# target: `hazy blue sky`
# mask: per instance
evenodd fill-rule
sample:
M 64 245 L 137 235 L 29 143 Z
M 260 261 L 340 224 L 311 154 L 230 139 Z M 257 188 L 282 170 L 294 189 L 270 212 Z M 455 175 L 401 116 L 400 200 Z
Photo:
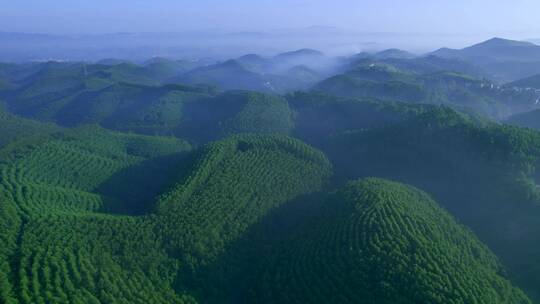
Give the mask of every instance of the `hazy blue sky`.
M 229 31 L 243 31 L 305 27 L 314 25 L 333 26 L 361 31 L 380 32 L 482 34 L 540 37 L 540 0 L 369 0 L 226 0 L 69 0 L 0 0 L 0 31 L 38 32 L 49 33 L 156 32 L 173 32 L 202 29 L 223 29 Z

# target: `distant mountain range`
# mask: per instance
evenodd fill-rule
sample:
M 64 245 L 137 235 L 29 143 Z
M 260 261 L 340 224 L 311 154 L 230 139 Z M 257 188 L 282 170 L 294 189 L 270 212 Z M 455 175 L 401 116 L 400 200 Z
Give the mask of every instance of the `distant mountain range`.
M 454 49 L 442 48 L 430 54 L 444 58 L 452 58 L 464 60 L 480 66 L 493 75 L 496 80 L 503 81 L 510 81 L 534 75 L 540 71 L 540 46 L 530 42 L 516 41 L 498 38 L 494 38 L 484 42 L 458 50 Z
M 241 32 L 201 31 L 166 33 L 112 33 L 108 34 L 60 35 L 0 32 L 0 62 L 42 61 L 47 60 L 94 61 L 106 58 L 120 58 L 135 61 L 142 61 L 148 58 L 157 56 L 161 57 L 188 58 L 213 57 L 221 60 L 240 56 L 247 53 L 255 53 L 269 55 L 283 52 L 288 50 L 308 47 L 326 50 L 331 49 L 340 52 L 351 52 L 359 47 L 371 42 L 371 38 L 364 38 L 362 42 L 358 42 L 356 34 L 331 27 L 311 27 L 302 29 L 277 30 L 262 32 L 257 31 Z
M 461 49 L 441 48 L 423 55 L 415 55 L 404 50 L 396 49 L 389 49 L 382 51 L 369 53 L 365 52 L 360 53 L 355 56 L 356 59 L 387 60 L 393 60 L 395 65 L 398 61 L 401 66 L 417 66 L 413 69 L 418 69 L 423 66 L 422 71 L 426 71 L 426 58 L 431 58 L 430 61 L 437 61 L 442 64 L 442 60 L 448 60 L 447 65 L 452 65 L 456 66 L 458 61 L 461 62 L 459 70 L 465 72 L 463 69 L 465 65 L 470 65 L 466 72 L 475 75 L 489 78 L 494 81 L 503 83 L 510 82 L 529 77 L 540 73 L 540 45 L 525 41 L 518 41 L 500 38 L 494 38 Z M 449 68 L 449 70 L 455 70 L 455 68 Z
M 535 61 L 540 60 L 540 46 L 529 42 L 516 41 L 499 38 L 494 38 L 478 44 L 458 50 L 446 48 L 440 49 L 432 53 L 435 56 L 451 58 L 459 58 L 469 60 L 474 60 L 478 63 L 489 63 L 509 61 Z
M 392 58 L 397 59 L 411 59 L 417 57 L 416 55 L 404 50 L 398 49 L 389 49 L 374 53 L 364 52 L 363 52 L 355 56 L 358 58 L 365 58 L 384 59 L 388 59 Z
M 340 96 L 387 99 L 397 101 L 451 104 L 455 106 L 471 108 L 478 112 L 495 117 L 503 117 L 537 108 L 539 93 L 534 90 L 539 88 L 540 62 L 540 46 L 531 43 L 495 38 L 463 49 L 442 49 L 421 55 L 395 48 L 374 52 L 361 52 L 351 56 L 339 57 L 328 55 L 316 49 L 306 48 L 269 55 L 262 53 L 250 53 L 224 60 L 208 58 L 181 60 L 159 57 L 135 61 L 112 55 L 93 63 L 48 61 L 23 65 L 9 64 L 0 64 L 0 89 L 9 92 L 24 100 L 45 94 L 50 94 L 35 101 L 43 104 L 44 100 L 56 100 L 58 96 L 69 96 L 84 89 L 99 90 L 114 84 L 130 83 L 149 87 L 176 84 L 210 87 L 217 91 L 236 90 L 250 90 L 281 95 L 300 90 L 314 90 Z M 110 37 L 139 37 L 131 34 L 115 34 Z M 34 35 L 32 39 L 48 39 L 46 35 Z M 24 103 L 9 103 L 13 106 L 29 106 Z M 27 110 L 38 109 L 31 104 Z M 19 36 L 3 34 L 15 39 Z M 13 96 L 5 96 L 7 101 Z
M 470 36 L 424 35 L 410 33 L 404 34 L 387 32 L 364 32 L 360 30 L 349 30 L 325 26 L 312 26 L 304 28 L 293 28 L 261 31 L 257 30 L 230 32 L 216 30 L 160 33 L 118 33 L 59 35 L 28 33 L 0 32 L 0 62 L 42 61 L 47 60 L 95 61 L 107 58 L 118 58 L 136 61 L 143 61 L 151 57 L 191 58 L 212 57 L 219 60 L 233 58 L 252 53 L 268 56 L 290 50 L 308 48 L 320 50 L 330 55 L 352 54 L 367 51 L 371 53 L 398 47 L 402 50 L 410 50 L 417 54 L 424 53 L 442 46 L 461 46 L 466 41 L 474 41 Z M 391 51 L 378 55 L 391 57 L 402 56 L 410 58 L 410 54 Z

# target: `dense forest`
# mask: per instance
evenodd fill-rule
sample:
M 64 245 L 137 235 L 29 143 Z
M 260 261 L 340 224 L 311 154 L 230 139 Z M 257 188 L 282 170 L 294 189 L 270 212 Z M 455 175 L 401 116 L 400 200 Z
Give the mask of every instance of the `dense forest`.
M 143 62 L 107 59 L 97 62 L 38 62 L 0 63 L 0 303 L 432 303 L 528 304 L 540 302 L 540 123 L 540 105 L 535 73 L 502 68 L 518 59 L 508 57 L 507 47 L 519 47 L 534 53 L 537 47 L 496 38 L 463 50 L 443 49 L 420 57 L 398 49 L 333 58 L 314 50 L 304 49 L 268 57 L 252 54 L 228 60 L 191 61 L 156 58 Z M 491 60 L 477 61 L 478 53 Z

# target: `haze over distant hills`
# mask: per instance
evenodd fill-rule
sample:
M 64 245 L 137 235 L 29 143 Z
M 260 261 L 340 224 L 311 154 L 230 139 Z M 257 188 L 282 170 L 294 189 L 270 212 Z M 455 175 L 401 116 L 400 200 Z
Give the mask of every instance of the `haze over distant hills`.
M 101 90 L 115 90 L 127 83 L 148 86 L 145 91 L 153 86 L 176 84 L 210 87 L 217 91 L 232 90 L 251 90 L 274 94 L 282 94 L 302 90 L 314 90 L 345 97 L 366 97 L 410 102 L 441 103 L 468 108 L 489 116 L 502 117 L 536 108 L 539 93 L 526 88 L 536 88 L 535 78 L 521 79 L 540 74 L 540 46 L 527 42 L 494 38 L 462 49 L 443 48 L 430 53 L 419 54 L 396 48 L 370 52 L 365 51 L 346 56 L 335 56 L 316 49 L 306 48 L 268 55 L 264 53 L 247 53 L 239 56 L 222 59 L 205 57 L 201 55 L 199 59 L 179 59 L 157 57 L 136 61 L 107 57 L 94 62 L 36 62 L 24 65 L 4 64 L 0 66 L 0 88 L 11 92 L 4 99 L 10 105 L 19 110 L 26 108 L 34 112 L 42 112 L 41 105 L 48 109 L 52 100 L 68 97 L 78 99 L 77 95 L 84 89 L 88 91 Z M 16 102 L 11 99 L 28 100 L 45 93 L 53 95 L 41 97 L 30 105 L 25 102 Z M 255 33 L 240 33 L 241 37 Z M 60 104 L 65 104 L 67 100 L 59 99 Z M 44 37 L 37 35 L 38 40 Z
M 365 51 L 374 52 L 396 47 L 419 53 L 425 53 L 446 46 L 458 48 L 488 38 L 481 35 L 470 35 L 466 36 L 452 35 L 379 32 L 366 32 L 361 29 L 347 30 L 335 27 L 321 26 L 260 31 L 227 32 L 223 31 L 189 31 L 161 32 L 81 34 L 77 35 L 34 33 L 0 32 L 0 61 L 55 60 L 97 60 L 105 58 L 119 58 L 140 61 L 152 57 L 192 58 L 211 57 L 218 59 L 229 59 L 251 53 L 263 54 L 268 56 L 296 49 L 309 48 L 317 49 L 331 55 L 348 55 Z
M 531 76 L 537 73 L 540 67 L 540 46 L 530 42 L 516 41 L 499 38 L 494 38 L 478 44 L 458 50 L 445 48 L 440 49 L 432 53 L 433 55 L 445 58 L 456 58 L 475 63 L 494 75 L 497 80 L 505 81 L 509 81 Z

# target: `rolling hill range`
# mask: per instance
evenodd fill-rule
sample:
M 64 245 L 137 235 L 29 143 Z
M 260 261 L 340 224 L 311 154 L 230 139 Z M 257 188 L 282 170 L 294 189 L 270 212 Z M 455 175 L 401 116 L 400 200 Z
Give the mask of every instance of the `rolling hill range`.
M 174 81 L 183 83 L 196 84 L 207 83 L 221 88 L 227 90 L 242 90 L 240 89 L 270 92 L 278 92 L 272 85 L 269 78 L 257 73 L 250 71 L 237 61 L 233 60 L 231 60 L 224 62 L 209 66 L 196 69 L 180 76 Z
M 314 83 L 314 77 L 318 80 L 332 68 L 334 60 L 323 56 L 319 58 L 306 50 L 302 50 L 279 55 L 273 58 L 264 58 L 257 55 L 247 55 L 242 57 L 221 62 L 203 59 L 197 60 L 174 60 L 165 58 L 155 57 L 140 64 L 133 63 L 128 61 L 111 59 L 99 61 L 95 63 L 79 62 L 58 62 L 54 61 L 20 64 L 0 63 L 0 89 L 23 88 L 27 90 L 28 94 L 36 94 L 61 90 L 78 86 L 101 87 L 111 82 L 124 82 L 143 85 L 160 85 L 174 83 L 198 84 L 200 83 L 216 85 L 222 90 L 235 89 L 248 89 L 279 93 L 296 89 L 303 89 Z M 305 73 L 290 73 L 302 68 Z
M 181 85 L 147 86 L 124 83 L 117 83 L 99 90 L 89 90 L 85 89 L 67 93 L 63 96 L 55 96 L 49 99 L 41 95 L 29 99 L 19 95 L 7 98 L 6 107 L 12 112 L 42 121 L 53 122 L 63 126 L 73 127 L 88 124 L 98 124 L 109 129 L 153 135 L 174 135 L 187 138 L 197 142 L 220 138 L 228 134 L 245 132 L 260 133 L 277 133 L 288 134 L 294 126 L 292 113 L 285 99 L 263 93 L 244 91 L 231 91 L 218 94 L 210 88 L 202 86 L 197 87 Z
M 401 64 L 393 65 L 387 62 L 371 61 L 357 61 L 350 70 L 319 82 L 312 90 L 321 91 L 333 95 L 351 97 L 372 98 L 413 103 L 444 104 L 455 107 L 462 110 L 469 109 L 476 113 L 496 118 L 502 118 L 518 112 L 529 111 L 537 106 L 536 101 L 540 96 L 535 90 L 523 90 L 505 86 L 503 87 L 483 78 L 478 78 L 459 72 L 452 71 L 450 66 L 446 67 L 432 68 L 435 72 L 421 73 L 422 69 L 411 69 Z
M 454 57 L 472 60 L 480 64 L 484 64 L 488 62 L 519 61 L 540 61 L 540 46 L 529 42 L 516 41 L 499 38 L 493 38 L 491 39 L 460 50 L 455 50 L 444 48 L 433 52 L 434 55 L 442 57 Z
M 278 94 L 301 89 L 305 89 L 322 79 L 322 75 L 326 75 L 331 66 L 331 63 L 324 63 L 328 60 L 317 61 L 310 52 L 307 55 L 295 52 L 291 53 L 279 55 L 271 59 L 265 59 L 257 55 L 249 55 L 208 66 L 194 69 L 168 81 L 192 84 L 209 84 L 217 87 L 223 90 L 253 90 L 263 92 Z
M 9 303 L 58 302 L 88 302 L 143 301 L 151 303 L 179 303 L 214 302 L 216 295 L 222 295 L 220 304 L 244 292 L 224 283 L 228 277 L 235 278 L 247 269 L 258 270 L 245 277 L 273 288 L 251 289 L 261 296 L 251 302 L 272 303 L 283 299 L 271 289 L 284 284 L 292 290 L 300 286 L 293 282 L 275 283 L 276 278 L 286 279 L 279 272 L 295 269 L 281 264 L 275 266 L 276 260 L 292 261 L 314 239 L 321 249 L 327 246 L 325 234 L 317 230 L 348 222 L 338 218 L 350 209 L 333 200 L 323 204 L 313 203 L 309 193 L 324 191 L 330 181 L 331 165 L 323 154 L 298 140 L 276 135 L 242 135 L 211 143 L 193 152 L 187 142 L 174 138 L 117 133 L 96 127 L 65 128 L 39 123 L 5 114 L 1 124 L 3 132 L 19 135 L 9 137 L 0 153 L 2 178 L 1 194 L 5 201 L 0 210 L 0 222 L 5 228 L 0 236 L 7 246 L 0 252 L 0 265 L 7 276 L 0 276 L 2 299 Z M 460 292 L 439 296 L 440 301 L 451 299 L 490 299 L 496 303 L 528 303 L 527 298 L 503 277 L 496 258 L 467 231 L 457 225 L 423 194 L 397 184 L 370 180 L 360 183 L 358 193 L 405 191 L 413 204 L 419 204 L 431 211 L 417 211 L 418 224 L 437 229 L 449 224 L 457 229 L 450 241 L 440 241 L 450 260 L 455 259 L 450 252 L 461 252 L 468 243 L 475 248 L 466 277 L 459 276 Z M 375 133 L 401 126 L 432 112 L 432 106 L 405 105 L 353 99 L 338 99 L 326 104 L 321 96 L 307 94 L 287 97 L 297 116 L 316 115 L 331 120 L 350 109 L 373 120 L 359 123 L 352 117 L 344 126 L 309 132 L 308 116 L 303 118 L 298 130 L 314 134 L 312 141 L 318 143 L 348 130 L 367 128 Z M 504 265 L 510 265 L 510 277 L 526 287 L 535 282 L 523 283 L 520 276 L 526 275 L 506 259 L 506 253 L 495 251 L 503 257 Z M 333 179 L 347 177 L 333 151 L 326 149 L 336 167 Z M 312 301 L 311 291 L 302 289 L 288 294 L 297 296 L 294 301 Z M 371 158 L 357 155 L 360 167 L 367 162 L 374 165 L 364 167 L 367 172 L 378 165 Z M 20 133 L 16 126 L 39 126 L 40 133 Z M 472 289 L 470 281 L 485 287 L 496 281 L 500 288 L 492 292 L 485 288 Z M 480 238 L 496 249 L 500 246 L 473 225 Z M 469 212 L 461 206 L 448 209 L 462 219 L 461 212 Z M 427 216 L 449 219 L 437 224 L 427 222 Z M 397 210 L 407 210 L 409 203 L 389 201 L 400 206 Z M 342 103 L 344 108 L 329 111 L 334 103 Z M 234 268 L 224 270 L 216 265 L 238 265 Z M 424 279 L 415 275 L 408 278 L 419 283 Z M 270 247 L 264 245 L 269 237 L 275 239 Z M 238 262 L 239 257 L 252 261 L 253 264 Z M 521 247 L 516 243 L 513 254 L 519 254 Z M 275 228 L 286 222 L 291 229 Z M 327 259 L 340 252 L 329 250 Z M 436 250 L 436 244 L 421 250 Z M 344 293 L 343 297 L 357 297 L 352 293 Z M 311 280 L 312 275 L 305 275 L 303 280 Z M 337 192 L 344 195 L 349 187 Z M 422 289 L 424 298 L 431 294 Z M 306 203 L 293 203 L 296 198 Z M 340 302 L 344 298 L 328 298 Z M 222 286 L 233 289 L 214 289 Z
M 0 252 L 0 296 L 5 303 L 100 303 L 123 302 L 168 303 L 196 303 L 193 297 L 179 291 L 185 284 L 176 280 L 199 264 L 207 263 L 268 210 L 298 195 L 318 189 L 330 173 L 329 163 L 321 153 L 296 140 L 285 137 L 240 136 L 212 144 L 185 156 L 190 149 L 188 144 L 178 139 L 122 134 L 94 128 L 63 130 L 37 139 L 30 136 L 13 141 L 2 150 L 2 183 L 0 189 L 3 200 L 0 210 L 1 238 L 5 245 Z M 280 196 L 271 189 L 281 188 Z M 142 215 L 127 216 L 133 213 Z
M 51 121 L 66 126 L 74 126 L 82 124 L 99 124 L 113 129 L 128 130 L 151 134 L 162 134 L 171 133 L 181 120 L 182 108 L 184 104 L 209 97 L 214 92 L 204 87 L 191 87 L 179 85 L 149 86 L 126 83 L 112 83 L 102 88 L 97 89 L 80 87 L 52 94 L 45 93 L 32 96 L 28 96 L 25 91 L 17 91 L 5 98 L 8 109 L 17 114 L 43 121 Z
M 126 79 L 121 81 L 99 74 L 104 71 L 86 75 L 84 66 L 76 64 L 66 66 L 54 64 L 54 73 L 48 68 L 19 88 L 5 91 L 1 94 L 6 108 L 13 113 L 42 121 L 47 121 L 70 127 L 85 124 L 97 124 L 110 129 L 135 132 L 144 134 L 179 135 L 198 140 L 205 138 L 218 138 L 232 132 L 270 132 L 287 133 L 291 127 L 291 113 L 285 100 L 261 93 L 237 91 L 218 94 L 213 88 L 206 85 L 190 86 L 177 84 L 155 85 L 131 83 Z M 262 125 L 256 126 L 259 120 L 264 121 Z M 63 87 L 57 87 L 54 83 L 60 83 Z M 71 80 L 66 84 L 64 77 Z
M 533 64 L 535 45 L 498 39 L 469 48 L 418 56 L 396 49 L 335 59 L 310 48 L 271 56 L 250 54 L 229 60 L 178 60 L 156 57 L 137 63 L 115 58 L 94 62 L 39 62 L 0 65 L 0 304 L 58 303 L 262 303 L 442 303 L 531 304 L 540 302 L 540 153 L 539 94 L 532 77 L 501 85 L 492 67 L 514 63 L 513 47 L 523 60 L 515 66 Z
M 381 57 L 359 54 L 346 60 L 347 63 L 344 68 L 349 70 L 353 70 L 357 67 L 368 66 L 372 64 L 390 66 L 408 73 L 421 74 L 428 74 L 446 71 L 467 74 L 479 78 L 490 78 L 490 75 L 474 64 L 457 58 L 445 58 L 432 55 L 416 56 L 411 58 L 395 57 Z
M 474 119 L 445 108 L 420 113 L 417 117 L 387 127 L 347 132 L 329 138 L 322 146 L 334 165 L 336 174 L 345 180 L 363 177 L 377 176 L 411 184 L 428 192 L 461 222 L 469 226 L 502 260 L 509 270 L 511 276 L 536 296 L 538 260 L 534 257 L 539 248 L 532 245 L 537 243 L 540 214 L 540 201 L 537 186 L 537 164 L 540 157 L 540 134 L 535 131 L 500 125 L 488 121 Z
M 522 78 L 538 74 L 540 67 L 540 46 L 529 42 L 516 41 L 498 38 L 494 38 L 487 41 L 459 50 L 444 48 L 430 54 L 444 58 L 458 58 L 479 66 L 489 73 L 493 75 L 494 79 L 503 82 L 513 81 Z
M 417 57 L 417 56 L 407 51 L 399 49 L 389 49 L 385 50 L 373 53 L 365 52 L 356 55 L 355 58 L 361 59 L 362 58 L 369 58 L 378 60 L 391 59 L 411 59 Z

